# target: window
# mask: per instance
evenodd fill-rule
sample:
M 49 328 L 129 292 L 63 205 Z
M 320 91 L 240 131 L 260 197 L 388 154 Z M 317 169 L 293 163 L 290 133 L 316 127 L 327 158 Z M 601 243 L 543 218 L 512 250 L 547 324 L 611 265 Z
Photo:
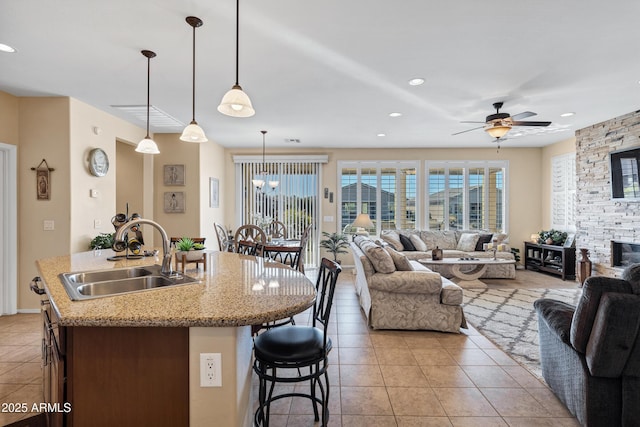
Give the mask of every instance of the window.
M 289 237 L 296 238 L 302 235 L 307 226 L 312 225 L 312 233 L 308 242 L 305 257 L 306 264 L 317 265 L 319 255 L 317 241 L 317 234 L 319 215 L 319 189 L 321 164 L 327 162 L 327 156 L 280 156 L 272 158 L 268 156 L 264 166 L 260 156 L 233 156 L 236 167 L 236 188 L 240 189 L 236 199 L 236 224 L 256 224 L 274 219 L 284 222 Z M 266 181 L 279 181 L 278 186 L 273 190 L 266 184 L 261 191 L 252 185 L 252 179 L 262 171 L 266 171 Z
M 426 161 L 427 214 L 428 229 L 441 230 L 478 230 L 501 231 L 506 232 L 506 180 L 507 162 L 436 162 Z
M 552 157 L 551 172 L 551 228 L 567 231 L 576 231 L 575 218 L 576 192 L 576 162 L 575 153 Z
M 367 231 L 378 233 L 386 229 L 405 229 L 416 228 L 416 212 L 417 174 L 418 166 L 417 162 L 338 162 L 339 179 L 341 190 L 339 195 L 340 211 L 340 229 L 347 229 L 359 213 L 368 213 L 376 228 Z

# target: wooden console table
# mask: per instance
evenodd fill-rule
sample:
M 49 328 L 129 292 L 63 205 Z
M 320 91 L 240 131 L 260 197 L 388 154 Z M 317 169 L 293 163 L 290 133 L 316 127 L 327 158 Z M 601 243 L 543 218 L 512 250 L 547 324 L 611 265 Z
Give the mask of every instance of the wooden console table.
M 524 252 L 525 260 L 525 269 L 544 272 L 555 275 L 561 276 L 562 280 L 571 279 L 575 279 L 575 269 L 576 259 L 574 247 L 566 247 L 554 245 L 538 244 L 531 242 L 524 242 L 525 246 Z

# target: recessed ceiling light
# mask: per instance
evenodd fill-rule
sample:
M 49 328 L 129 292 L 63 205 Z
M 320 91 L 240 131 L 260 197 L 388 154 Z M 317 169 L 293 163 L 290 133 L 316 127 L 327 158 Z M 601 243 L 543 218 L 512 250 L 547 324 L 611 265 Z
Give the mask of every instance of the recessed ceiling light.
M 393 112 L 389 113 L 389 116 L 392 117 L 398 117 L 402 116 L 402 113 L 398 112 Z
M 1 43 L 0 44 L 0 51 L 9 53 L 13 53 L 16 52 L 16 49 L 8 45 Z
M 422 78 L 414 78 L 408 81 L 409 85 L 414 86 L 416 86 L 421 85 L 425 83 L 425 80 Z
M 569 117 L 575 115 L 575 112 L 567 112 L 560 115 L 562 117 Z
M 387 135 L 384 133 L 378 133 L 377 136 L 380 137 L 384 137 Z

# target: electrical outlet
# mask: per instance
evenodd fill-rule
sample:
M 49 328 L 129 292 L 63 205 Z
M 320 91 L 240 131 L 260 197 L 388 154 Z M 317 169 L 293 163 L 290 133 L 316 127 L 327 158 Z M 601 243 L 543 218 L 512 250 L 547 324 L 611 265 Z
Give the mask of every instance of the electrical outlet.
M 222 387 L 222 382 L 221 375 L 222 371 L 221 366 L 221 353 L 200 353 L 200 387 Z

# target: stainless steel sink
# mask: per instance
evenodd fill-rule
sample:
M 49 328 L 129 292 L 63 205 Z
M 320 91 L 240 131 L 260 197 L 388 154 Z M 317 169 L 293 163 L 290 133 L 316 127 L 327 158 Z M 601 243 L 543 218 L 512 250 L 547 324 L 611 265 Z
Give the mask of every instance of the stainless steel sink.
M 167 276 L 161 274 L 161 265 L 152 266 L 84 272 L 63 273 L 59 276 L 71 300 L 82 300 L 117 295 L 154 289 L 161 287 L 166 287 L 194 283 L 199 280 L 180 274 Z
M 81 283 L 100 282 L 117 280 L 151 275 L 155 273 L 151 269 L 143 267 L 134 267 L 136 268 L 108 270 L 94 271 L 89 272 L 67 273 L 64 274 L 67 281 L 74 283 Z

